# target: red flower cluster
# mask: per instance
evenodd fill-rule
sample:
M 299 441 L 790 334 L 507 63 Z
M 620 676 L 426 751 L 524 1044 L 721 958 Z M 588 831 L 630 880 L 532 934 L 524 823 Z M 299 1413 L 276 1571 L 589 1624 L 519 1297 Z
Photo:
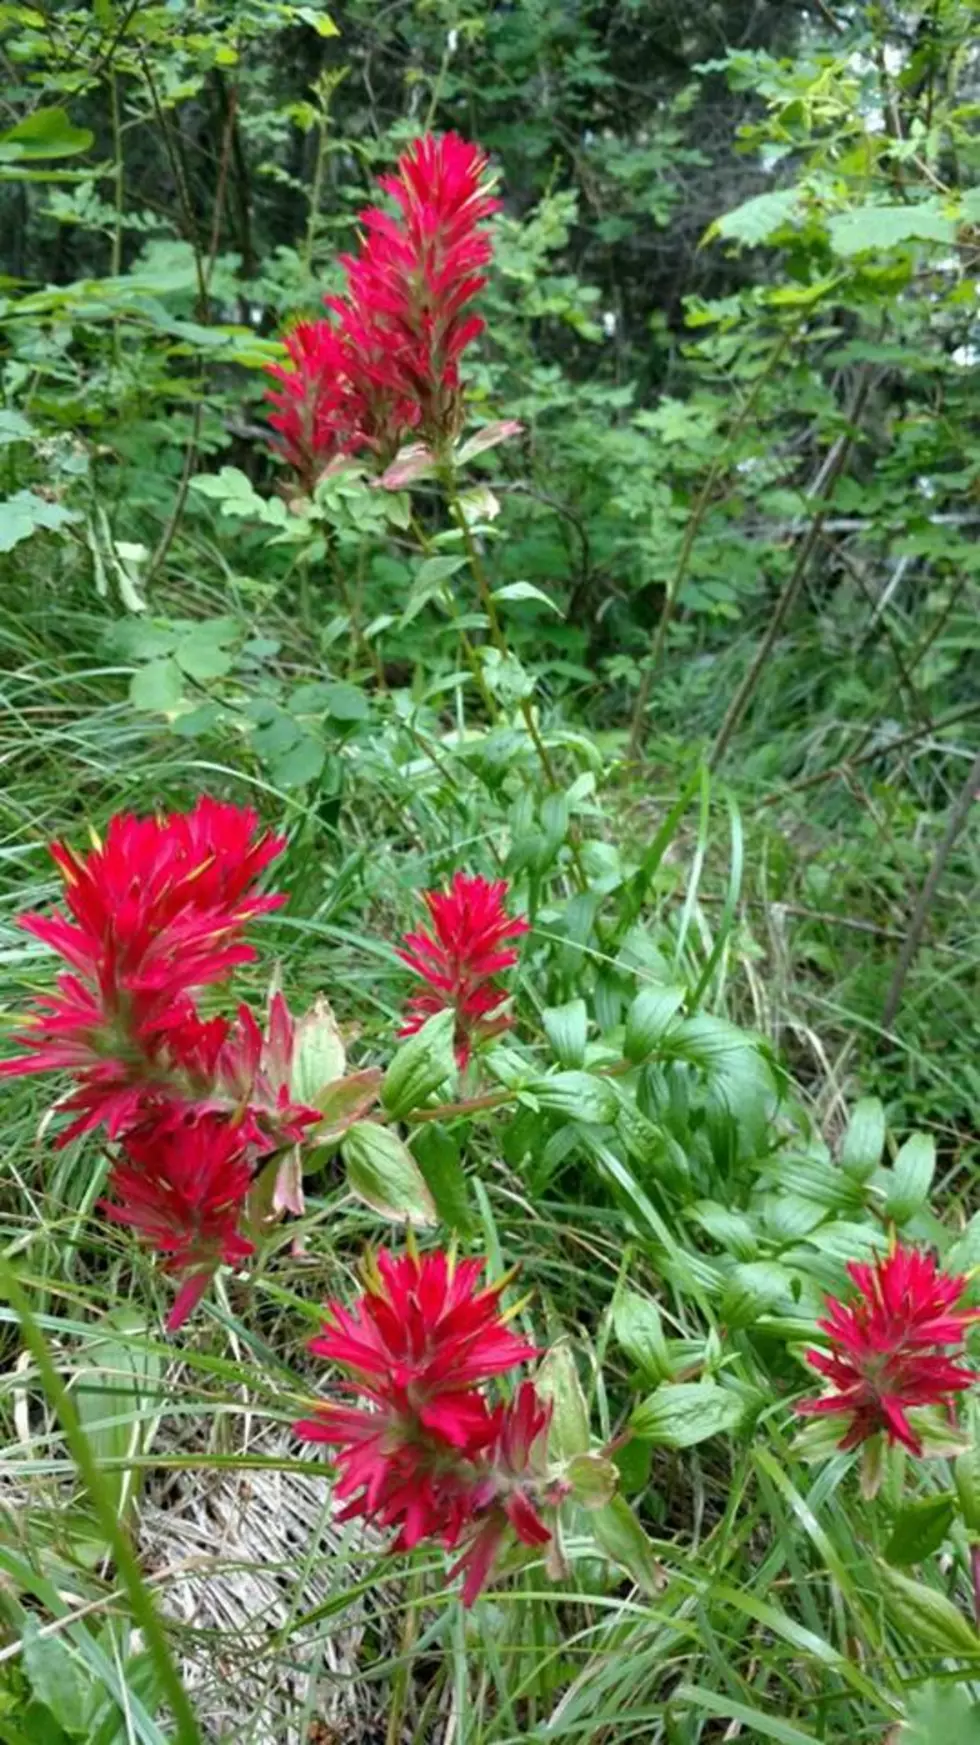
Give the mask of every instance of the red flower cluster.
M 914 1455 L 922 1452 L 921 1442 L 906 1416 L 908 1409 L 930 1405 L 951 1405 L 951 1396 L 973 1384 L 973 1372 L 950 1361 L 941 1348 L 961 1346 L 969 1324 L 980 1317 L 980 1311 L 959 1308 L 967 1282 L 965 1277 L 943 1273 L 930 1253 L 898 1245 L 885 1257 L 868 1264 L 853 1262 L 846 1268 L 859 1294 L 847 1304 L 828 1297 L 826 1317 L 817 1323 L 829 1340 L 830 1350 L 809 1350 L 808 1363 L 831 1383 L 832 1393 L 801 1402 L 796 1409 L 805 1416 L 827 1415 L 845 1420 L 839 1448 L 849 1451 L 882 1431 L 891 1443 L 903 1443 Z
M 435 452 L 458 434 L 461 418 L 460 357 L 485 324 L 469 307 L 486 282 L 483 271 L 492 257 L 492 242 L 482 223 L 500 206 L 482 187 L 488 159 L 478 148 L 451 134 L 417 139 L 398 160 L 396 174 L 380 178 L 379 185 L 397 204 L 396 216 L 375 206 L 359 214 L 364 233 L 358 254 L 344 257 L 347 295 L 323 300 L 335 319 L 299 323 L 284 337 L 289 363 L 269 367 L 279 386 L 267 395 L 275 410 L 270 419 L 284 454 L 308 491 L 334 458 L 367 450 L 389 461 L 409 436 L 421 437 Z
M 314 1417 L 294 1425 L 298 1436 L 338 1447 L 337 1495 L 348 1500 L 341 1519 L 362 1516 L 383 1528 L 397 1528 L 393 1550 L 409 1549 L 426 1538 L 463 1551 L 452 1573 L 466 1572 L 462 1600 L 470 1606 L 485 1584 L 500 1550 L 511 1532 L 526 1545 L 541 1546 L 552 1538 L 540 1508 L 560 1500 L 563 1486 L 547 1477 L 546 1438 L 550 1414 L 530 1382 L 522 1383 L 511 1403 L 491 1405 L 484 1383 L 537 1355 L 535 1348 L 509 1330 L 499 1304 L 501 1286 L 480 1288 L 483 1261 L 458 1261 L 441 1251 L 418 1257 L 413 1251 L 396 1258 L 383 1250 L 365 1272 L 367 1289 L 351 1310 L 331 1301 L 323 1333 L 309 1348 L 348 1371 L 348 1391 L 367 1404 L 318 1403 Z
M 430 985 L 427 991 L 411 996 L 400 1036 L 414 1034 L 430 1016 L 449 1007 L 456 1011 L 456 1053 L 461 1068 L 467 1065 L 474 1042 L 501 1032 L 511 1022 L 500 1009 L 507 994 L 495 978 L 518 961 L 518 952 L 506 942 L 529 931 L 526 919 L 510 917 L 505 906 L 509 892 L 506 881 L 491 881 L 457 872 L 448 891 L 423 891 L 434 932 L 407 933 L 399 957 Z
M 265 1039 L 247 1007 L 234 1020 L 201 1017 L 192 995 L 256 956 L 242 935 L 252 918 L 278 907 L 283 897 L 259 894 L 255 882 L 285 844 L 259 827 L 255 812 L 202 798 L 191 811 L 151 819 L 119 814 L 85 857 L 58 843 L 50 851 L 64 878 L 66 913 L 22 916 L 20 925 L 55 950 L 69 965 L 16 1039 L 26 1052 L 0 1063 L 0 1077 L 68 1069 L 75 1084 L 62 1106 L 76 1115 L 58 1142 L 100 1126 L 123 1147 L 109 1180 L 122 1205 L 106 1209 L 168 1255 L 166 1270 L 191 1276 L 177 1300 L 170 1324 L 176 1326 L 193 1307 L 215 1267 L 252 1251 L 237 1229 L 257 1157 L 299 1137 L 318 1112 L 292 1103 L 288 1087 L 295 1026 L 281 995 L 273 1003 Z

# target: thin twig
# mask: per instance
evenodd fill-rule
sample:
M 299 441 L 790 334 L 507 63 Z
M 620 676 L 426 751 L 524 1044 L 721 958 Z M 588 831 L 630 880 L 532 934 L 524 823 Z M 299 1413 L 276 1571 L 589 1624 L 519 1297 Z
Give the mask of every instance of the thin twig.
M 878 743 L 858 752 L 831 766 L 808 776 L 768 795 L 758 803 L 754 810 L 758 811 L 783 802 L 791 796 L 810 789 L 836 777 L 845 779 L 853 769 L 880 756 L 884 756 L 913 742 L 927 737 L 931 731 L 937 733 L 963 720 L 980 714 L 980 701 L 963 707 L 927 725 L 915 728 L 884 743 Z
M 885 1000 L 882 1018 L 882 1029 L 889 1032 L 898 1011 L 906 978 L 922 938 L 929 912 L 947 862 L 966 819 L 971 805 L 980 793 L 980 751 L 978 751 L 965 782 L 950 812 L 946 827 L 919 895 Z

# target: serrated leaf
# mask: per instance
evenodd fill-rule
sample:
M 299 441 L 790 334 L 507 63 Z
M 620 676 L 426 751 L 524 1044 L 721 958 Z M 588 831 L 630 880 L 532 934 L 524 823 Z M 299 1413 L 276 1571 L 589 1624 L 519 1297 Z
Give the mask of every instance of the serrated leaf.
M 885 1557 L 890 1564 L 902 1566 L 920 1563 L 935 1552 L 943 1542 L 956 1515 L 956 1500 L 949 1494 L 916 1499 L 905 1504 L 898 1512 L 884 1552 Z
M 735 1430 L 744 1418 L 744 1405 L 737 1396 L 712 1382 L 664 1383 L 634 1410 L 630 1423 L 635 1434 L 660 1446 L 679 1449 L 693 1446 L 713 1436 Z
M 714 222 L 708 231 L 709 236 L 716 235 L 753 246 L 763 242 L 796 218 L 801 210 L 801 197 L 796 187 L 769 191 L 752 197 Z
M 898 1224 L 904 1224 L 926 1204 L 934 1175 L 936 1163 L 935 1141 L 931 1134 L 915 1133 L 908 1138 L 898 1152 L 891 1170 L 885 1203 L 885 1215 Z
M 868 1180 L 880 1164 L 885 1138 L 885 1115 L 880 1099 L 872 1096 L 859 1100 L 854 1109 L 841 1147 L 840 1160 L 842 1169 L 853 1178 L 860 1181 Z
M 588 1022 L 587 1009 L 584 1000 L 576 999 L 559 1006 L 547 1008 L 542 1012 L 542 1021 L 550 1043 L 561 1065 L 567 1068 L 580 1068 L 584 1060 L 587 1042 Z
M 371 1122 L 356 1122 L 344 1135 L 341 1148 L 347 1170 L 348 1187 L 355 1195 L 384 1216 L 419 1225 L 429 1225 L 437 1222 L 434 1202 L 416 1161 L 403 1141 L 390 1129 Z
M 873 251 L 886 251 L 911 241 L 925 240 L 947 245 L 954 244 L 956 235 L 956 220 L 943 212 L 937 199 L 918 203 L 863 205 L 833 216 L 827 225 L 831 247 L 839 256 L 850 257 Z

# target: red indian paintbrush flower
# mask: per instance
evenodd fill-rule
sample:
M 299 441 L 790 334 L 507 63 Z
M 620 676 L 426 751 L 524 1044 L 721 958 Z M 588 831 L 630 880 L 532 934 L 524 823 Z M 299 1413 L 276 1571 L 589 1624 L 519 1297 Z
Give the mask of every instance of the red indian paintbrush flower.
M 950 1405 L 952 1395 L 972 1385 L 975 1375 L 943 1354 L 943 1347 L 961 1347 L 967 1327 L 980 1316 L 980 1311 L 959 1308 L 967 1283 L 965 1277 L 943 1273 L 932 1254 L 898 1244 L 885 1258 L 878 1257 L 870 1264 L 852 1262 L 846 1269 L 859 1294 L 846 1304 L 828 1296 L 826 1317 L 817 1323 L 828 1337 L 830 1350 L 808 1350 L 807 1362 L 832 1384 L 830 1394 L 801 1402 L 796 1409 L 805 1416 L 826 1415 L 844 1420 L 840 1448 L 849 1451 L 882 1431 L 892 1443 L 901 1442 L 914 1454 L 922 1453 L 921 1441 L 906 1417 L 907 1409 L 931 1405 Z
M 410 997 L 400 1035 L 414 1034 L 430 1016 L 449 1007 L 456 1012 L 456 1053 L 461 1067 L 467 1065 L 474 1041 L 499 1033 L 511 1021 L 499 1010 L 507 994 L 495 978 L 517 962 L 518 952 L 506 942 L 528 932 L 527 920 L 509 915 L 505 906 L 509 891 L 506 881 L 491 881 L 457 872 L 448 891 L 423 891 L 434 932 L 407 933 L 399 957 L 429 984 L 429 990 Z
M 175 1061 L 215 1051 L 227 1033 L 221 1020 L 204 1025 L 190 1000 L 190 991 L 220 980 L 256 954 L 241 936 L 247 922 L 282 903 L 282 896 L 257 894 L 256 880 L 285 843 L 259 827 L 256 813 L 204 797 L 189 812 L 148 819 L 121 814 L 111 820 L 105 839 L 83 857 L 62 843 L 50 850 L 64 878 L 66 913 L 25 915 L 19 924 L 64 957 L 71 969 L 57 978 L 56 991 L 38 999 L 29 1025 L 15 1038 L 27 1052 L 0 1064 L 0 1076 L 68 1069 L 76 1076 L 76 1092 L 67 1105 L 83 1111 L 70 1133 L 104 1123 L 118 1135 L 139 1118 L 146 1096 L 164 1091 Z
M 219 1264 L 235 1264 L 255 1251 L 252 1243 L 240 1234 L 239 1225 L 253 1175 L 238 1131 L 223 1118 L 206 1118 L 168 1123 L 152 1123 L 127 1135 L 122 1159 L 112 1168 L 108 1185 L 116 1199 L 100 1202 L 107 1218 L 135 1229 L 147 1244 L 166 1256 L 163 1270 L 184 1278 L 167 1323 L 168 1332 L 178 1329 L 197 1305 Z
M 524 1380 L 511 1401 L 496 1409 L 492 1442 L 464 1506 L 471 1528 L 465 1551 L 450 1573 L 452 1578 L 465 1570 L 462 1598 L 465 1606 L 471 1606 L 489 1579 L 495 1563 L 512 1531 L 525 1546 L 540 1547 L 550 1542 L 552 1534 L 539 1512 L 542 1497 L 554 1504 L 568 1488 L 562 1481 L 547 1483 L 547 1435 L 552 1413 L 551 1404 L 541 1401 L 532 1382 Z
M 289 363 L 269 367 L 279 387 L 268 391 L 280 447 L 308 491 L 335 458 L 368 449 L 386 463 L 410 435 L 419 435 L 437 451 L 459 433 L 462 408 L 459 360 L 485 324 L 469 307 L 486 282 L 483 270 L 492 258 L 492 242 L 483 222 L 500 206 L 483 188 L 488 159 L 480 149 L 451 134 L 417 139 L 399 159 L 395 174 L 380 178 L 380 187 L 396 201 L 396 215 L 373 206 L 359 215 L 364 232 L 358 254 L 342 258 L 347 277 L 347 294 L 323 299 L 335 321 L 299 322 L 284 338 Z
M 315 1416 L 293 1426 L 301 1437 L 337 1447 L 337 1497 L 347 1500 L 340 1519 L 362 1516 L 381 1528 L 397 1528 L 393 1550 L 410 1549 L 425 1538 L 465 1548 L 456 1570 L 466 1570 L 463 1601 L 470 1606 L 485 1584 L 505 1540 L 513 1533 L 526 1545 L 542 1546 L 552 1537 L 539 1512 L 542 1505 L 559 1501 L 567 1486 L 548 1478 L 545 1443 L 551 1411 L 526 1381 L 509 1404 L 492 1407 L 482 1385 L 536 1354 L 535 1349 L 510 1331 L 498 1304 L 501 1286 L 480 1289 L 481 1260 L 457 1261 L 443 1252 L 394 1258 L 384 1251 L 367 1274 L 368 1289 L 350 1312 L 337 1302 L 328 1305 L 329 1322 L 310 1348 L 348 1371 L 347 1391 L 368 1404 L 318 1403 Z

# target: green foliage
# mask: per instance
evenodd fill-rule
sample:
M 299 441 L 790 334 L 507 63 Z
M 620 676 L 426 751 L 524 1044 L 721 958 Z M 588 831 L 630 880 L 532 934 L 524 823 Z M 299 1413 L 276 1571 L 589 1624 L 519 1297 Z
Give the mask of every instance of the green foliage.
M 882 1016 L 914 908 L 976 759 L 978 611 L 975 17 L 965 0 L 908 14 L 896 6 L 607 6 L 591 0 L 291 6 L 276 0 L 131 7 L 0 7 L 7 99 L 0 145 L 0 628 L 4 771 L 0 1006 L 7 1029 L 48 968 L 12 918 L 53 898 L 45 842 L 83 843 L 116 809 L 182 806 L 203 789 L 249 802 L 286 835 L 286 909 L 262 924 L 280 981 L 305 1011 L 293 1092 L 322 1112 L 309 1148 L 261 1178 L 260 1257 L 249 1279 L 229 1276 L 179 1347 L 158 1333 L 159 1277 L 136 1248 L 97 1220 L 102 1168 L 91 1146 L 57 1150 L 37 1082 L 5 1083 L 4 1244 L 44 1346 L 4 1306 L 1 1740 L 155 1745 L 174 1735 L 173 1654 L 207 1737 L 400 1736 L 484 1745 L 520 1740 L 882 1739 L 972 1745 L 980 1738 L 971 1542 L 980 1530 L 977 1441 L 924 1421 L 929 1461 L 885 1459 L 872 1503 L 831 1427 L 794 1433 L 822 1299 L 898 1233 L 970 1274 L 980 1265 L 976 1180 L 976 831 L 952 840 L 891 1022 Z M 546 1571 L 532 1551 L 466 1620 L 425 1552 L 407 1580 L 334 1522 L 328 1488 L 299 1490 L 303 1537 L 273 1536 L 288 1489 L 322 1481 L 287 1430 L 325 1380 L 302 1345 L 368 1243 L 402 1240 L 391 1221 L 523 1270 L 508 1306 L 548 1357 L 539 1385 L 554 1402 L 550 1453 L 569 1488 L 569 1526 Z M 378 489 L 363 457 L 300 496 L 268 441 L 262 395 L 285 321 L 318 312 L 378 172 L 426 124 L 478 139 L 490 150 L 502 200 L 450 511 L 429 456 L 403 451 Z M 459 1073 L 449 1013 L 398 1043 L 408 976 L 394 949 L 420 915 L 417 893 L 462 868 L 507 878 L 531 929 L 503 1016 L 515 1019 Z M 279 1488 L 254 1506 L 268 1535 L 228 1550 L 244 1600 L 222 1585 L 221 1476 L 242 1520 L 263 1462 Z M 203 1510 L 205 1541 L 160 1541 L 160 1516 L 185 1525 Z M 269 990 L 245 967 L 240 992 L 257 1010 Z

